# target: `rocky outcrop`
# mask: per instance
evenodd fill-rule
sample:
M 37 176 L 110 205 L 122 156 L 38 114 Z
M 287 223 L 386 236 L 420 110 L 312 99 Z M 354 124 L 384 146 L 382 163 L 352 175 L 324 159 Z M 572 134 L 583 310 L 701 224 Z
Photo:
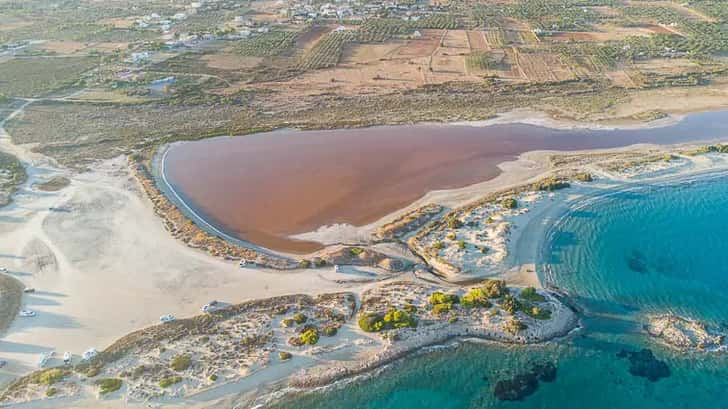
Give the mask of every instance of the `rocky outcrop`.
M 705 323 L 673 315 L 662 315 L 650 317 L 649 322 L 643 327 L 650 335 L 661 339 L 666 343 L 678 349 L 693 350 L 714 350 L 725 346 L 725 334 L 719 332 L 718 330 L 709 328 Z

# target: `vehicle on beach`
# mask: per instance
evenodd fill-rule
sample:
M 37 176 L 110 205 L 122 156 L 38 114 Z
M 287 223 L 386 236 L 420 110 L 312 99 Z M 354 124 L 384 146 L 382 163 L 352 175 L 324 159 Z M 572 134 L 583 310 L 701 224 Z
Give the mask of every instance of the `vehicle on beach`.
M 34 317 L 36 316 L 36 312 L 31 310 L 24 310 L 26 309 L 19 311 L 19 315 L 22 317 Z
M 0 368 L 2 368 L 7 365 L 7 361 L 5 360 L 0 360 Z
M 90 348 L 82 354 L 82 359 L 83 361 L 87 361 L 91 359 L 97 355 L 98 353 L 96 349 L 94 348 Z
M 239 267 L 255 267 L 256 265 L 255 261 L 241 259 L 239 263 Z
M 35 288 L 29 287 L 27 287 L 23 289 L 23 292 L 26 293 L 34 293 L 36 291 Z
M 70 352 L 66 351 L 63 356 L 63 363 L 67 365 L 71 363 L 72 355 Z
M 175 321 L 175 317 L 173 315 L 169 314 L 165 314 L 160 317 L 160 321 L 163 323 L 167 323 Z
M 3 267 L 0 267 L 0 273 L 6 273 L 8 272 L 7 268 Z
M 38 367 L 42 369 L 55 354 L 54 350 L 49 352 L 45 352 L 40 355 L 38 362 Z
M 215 300 L 213 300 L 201 307 L 202 312 L 207 313 L 211 312 L 216 309 L 219 305 L 219 302 Z
M 337 273 L 341 272 L 341 266 L 337 264 L 334 267 L 334 271 Z

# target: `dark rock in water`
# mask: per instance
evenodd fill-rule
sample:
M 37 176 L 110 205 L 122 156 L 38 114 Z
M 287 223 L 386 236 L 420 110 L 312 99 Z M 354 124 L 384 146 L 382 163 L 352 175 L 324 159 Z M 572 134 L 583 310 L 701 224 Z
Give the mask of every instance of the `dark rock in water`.
M 482 380 L 486 382 L 490 381 L 488 380 L 490 379 L 486 376 L 482 376 Z
M 670 370 L 666 363 L 656 358 L 651 350 L 647 349 L 641 349 L 643 350 L 634 352 L 632 351 L 622 350 L 617 353 L 617 358 L 626 358 L 629 360 L 630 364 L 629 372 L 634 376 L 647 378 L 650 382 L 655 382 L 662 378 L 670 377 Z
M 501 380 L 496 383 L 494 393 L 499 400 L 512 401 L 518 401 L 534 393 L 538 387 L 538 377 L 531 373 L 520 374 L 509 380 Z
M 648 272 L 648 268 L 646 260 L 644 254 L 634 249 L 627 259 L 627 263 L 630 270 L 643 274 Z
M 556 366 L 550 362 L 546 362 L 548 363 L 534 365 L 532 372 L 537 375 L 540 381 L 549 383 L 554 381 L 556 378 Z
M 556 378 L 556 367 L 553 363 L 548 362 L 540 364 L 533 364 L 531 371 L 521 374 L 515 376 L 511 379 L 498 381 L 495 385 L 494 394 L 499 400 L 510 401 L 519 401 L 532 394 L 538 389 L 539 381 L 548 382 L 553 382 Z

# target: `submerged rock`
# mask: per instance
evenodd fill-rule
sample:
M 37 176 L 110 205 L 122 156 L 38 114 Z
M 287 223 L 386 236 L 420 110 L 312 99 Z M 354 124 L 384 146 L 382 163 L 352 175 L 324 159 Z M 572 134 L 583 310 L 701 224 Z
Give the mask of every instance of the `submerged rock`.
M 639 351 L 632 351 L 622 350 L 616 354 L 618 358 L 626 358 L 629 360 L 630 364 L 629 372 L 635 376 L 647 378 L 650 382 L 655 382 L 662 378 L 670 377 L 670 370 L 666 363 L 656 358 L 650 349 L 643 349 Z
M 539 381 L 546 382 L 553 382 L 556 378 L 556 366 L 550 362 L 534 364 L 529 372 L 517 375 L 510 379 L 498 381 L 495 385 L 494 394 L 497 399 L 505 401 L 518 401 L 523 399 L 528 396 L 532 395 L 538 389 Z
M 633 250 L 629 257 L 627 259 L 627 264 L 630 270 L 643 274 L 648 272 L 648 268 L 646 259 L 644 254 L 637 250 Z

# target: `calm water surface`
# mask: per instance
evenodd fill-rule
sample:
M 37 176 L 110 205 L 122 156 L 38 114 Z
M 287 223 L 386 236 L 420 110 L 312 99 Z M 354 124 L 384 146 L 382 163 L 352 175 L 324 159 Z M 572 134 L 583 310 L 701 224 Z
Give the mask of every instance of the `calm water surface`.
M 456 188 L 491 179 L 499 174 L 498 164 L 528 151 L 545 149 L 570 150 L 619 147 L 637 143 L 656 143 L 669 144 L 691 140 L 702 140 L 728 136 L 728 111 L 692 114 L 677 124 L 659 128 L 627 130 L 560 130 L 521 124 L 494 125 L 485 127 L 430 125 L 383 127 L 327 131 L 283 131 L 235 137 L 222 137 L 175 145 L 168 152 L 165 162 L 165 172 L 169 181 L 185 200 L 209 222 L 229 234 L 275 250 L 298 252 L 308 252 L 321 247 L 315 243 L 292 240 L 286 236 L 314 230 L 321 226 L 335 223 L 366 224 L 413 202 L 431 190 Z
M 725 326 L 728 315 L 728 179 L 722 177 L 708 181 L 644 187 L 634 192 L 621 192 L 573 210 L 552 228 L 539 269 L 543 280 L 568 291 L 575 303 L 585 311 L 584 329 L 570 339 L 535 347 L 509 347 L 490 344 L 467 345 L 455 350 L 437 352 L 406 360 L 372 379 L 329 392 L 310 394 L 278 406 L 282 408 L 312 409 L 316 408 L 383 409 L 447 408 L 456 409 L 487 408 L 656 408 L 728 408 L 728 354 L 678 354 L 660 346 L 640 332 L 644 314 L 671 311 Z M 553 383 L 541 383 L 534 394 L 518 402 L 499 402 L 493 395 L 493 383 L 529 369 L 531 362 L 553 361 L 557 366 L 557 377 Z M 635 350 L 648 347 L 669 366 L 672 375 L 656 382 L 630 375 L 628 361 L 615 357 L 621 349 Z

